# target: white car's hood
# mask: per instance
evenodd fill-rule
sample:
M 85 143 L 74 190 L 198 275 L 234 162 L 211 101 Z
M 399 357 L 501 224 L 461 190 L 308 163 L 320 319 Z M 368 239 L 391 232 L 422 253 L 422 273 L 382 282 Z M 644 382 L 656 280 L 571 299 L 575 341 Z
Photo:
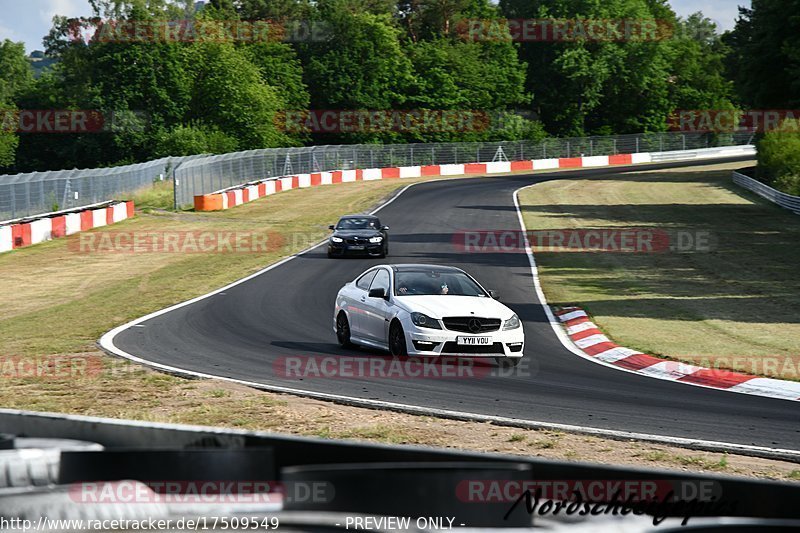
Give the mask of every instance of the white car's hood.
M 440 319 L 444 317 L 461 316 L 472 316 L 488 318 L 499 318 L 506 321 L 514 314 L 512 310 L 496 300 L 486 297 L 459 296 L 449 295 L 410 295 L 395 297 L 397 303 L 409 312 L 421 312 L 432 318 Z

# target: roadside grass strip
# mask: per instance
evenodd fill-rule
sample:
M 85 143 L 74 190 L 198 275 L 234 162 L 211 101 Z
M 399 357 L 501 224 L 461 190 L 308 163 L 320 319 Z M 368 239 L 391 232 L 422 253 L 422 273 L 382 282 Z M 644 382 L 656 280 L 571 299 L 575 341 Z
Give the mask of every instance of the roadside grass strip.
M 800 397 L 800 286 L 797 267 L 800 262 L 800 218 L 731 183 L 731 171 L 750 163 L 727 163 L 710 168 L 690 167 L 609 174 L 581 179 L 552 180 L 523 188 L 518 194 L 520 216 L 530 235 L 530 252 L 535 259 L 543 299 L 563 312 L 559 322 L 583 355 L 624 370 L 720 389 L 793 399 Z M 653 235 L 652 247 L 614 248 L 587 241 L 590 235 L 626 235 Z M 549 235 L 562 236 L 559 242 Z

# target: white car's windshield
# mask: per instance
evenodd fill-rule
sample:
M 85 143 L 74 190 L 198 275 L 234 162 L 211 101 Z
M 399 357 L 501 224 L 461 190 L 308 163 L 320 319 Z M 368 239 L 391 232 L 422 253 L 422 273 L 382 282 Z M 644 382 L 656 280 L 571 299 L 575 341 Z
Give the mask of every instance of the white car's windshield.
M 346 230 L 355 229 L 378 229 L 378 223 L 376 219 L 370 218 L 346 218 L 340 220 L 337 225 L 337 229 L 342 229 Z
M 397 272 L 395 276 L 395 294 L 399 296 L 422 295 L 435 295 L 468 296 L 487 297 L 486 293 L 470 277 L 463 273 L 452 271 L 443 272 L 437 271 L 423 271 L 407 271 Z

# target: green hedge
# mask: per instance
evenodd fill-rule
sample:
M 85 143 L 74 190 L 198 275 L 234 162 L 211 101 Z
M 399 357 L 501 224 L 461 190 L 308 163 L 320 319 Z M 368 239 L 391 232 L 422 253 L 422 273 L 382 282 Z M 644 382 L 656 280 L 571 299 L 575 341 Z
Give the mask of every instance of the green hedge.
M 789 194 L 800 196 L 800 120 L 785 120 L 780 128 L 768 133 L 757 143 L 758 151 L 758 178 L 775 188 Z

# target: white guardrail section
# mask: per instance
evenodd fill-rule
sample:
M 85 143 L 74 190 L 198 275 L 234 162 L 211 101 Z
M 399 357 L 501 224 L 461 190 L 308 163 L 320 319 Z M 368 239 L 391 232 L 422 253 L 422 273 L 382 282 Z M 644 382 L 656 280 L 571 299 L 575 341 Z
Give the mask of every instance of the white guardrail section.
M 693 160 L 708 159 L 718 157 L 730 157 L 740 155 L 756 155 L 756 150 L 755 145 L 742 145 L 738 146 L 718 147 L 679 151 L 653 152 L 650 154 L 652 162 Z
M 800 215 L 800 197 L 787 194 L 770 187 L 767 185 L 746 175 L 734 171 L 732 175 L 733 182 L 738 185 L 753 192 L 758 195 L 796 214 Z

